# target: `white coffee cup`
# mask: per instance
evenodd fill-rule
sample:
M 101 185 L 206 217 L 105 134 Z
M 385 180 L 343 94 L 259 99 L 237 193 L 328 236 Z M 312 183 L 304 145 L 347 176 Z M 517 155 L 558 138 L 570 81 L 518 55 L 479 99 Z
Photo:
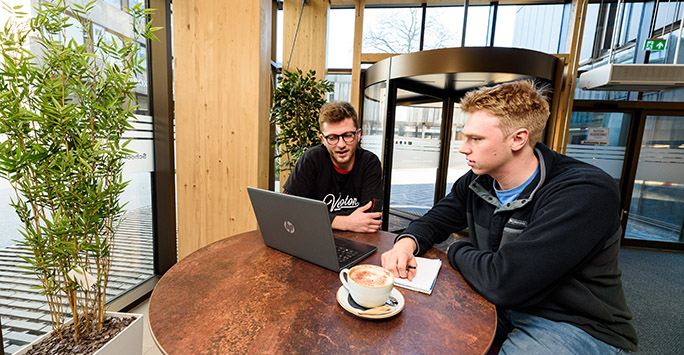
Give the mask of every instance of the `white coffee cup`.
M 377 265 L 363 264 L 355 266 L 350 269 L 344 269 L 340 271 L 339 277 L 343 285 L 349 292 L 356 303 L 367 308 L 371 308 L 383 305 L 389 296 L 393 288 L 394 280 L 392 274 L 387 270 Z

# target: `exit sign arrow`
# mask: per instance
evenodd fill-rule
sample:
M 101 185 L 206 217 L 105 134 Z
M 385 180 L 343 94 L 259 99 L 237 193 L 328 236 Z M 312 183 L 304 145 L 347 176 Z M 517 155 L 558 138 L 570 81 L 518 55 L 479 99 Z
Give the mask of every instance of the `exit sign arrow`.
M 655 39 L 647 39 L 645 42 L 644 46 L 644 50 L 649 51 L 662 51 L 666 49 L 667 45 L 667 39 L 657 38 Z

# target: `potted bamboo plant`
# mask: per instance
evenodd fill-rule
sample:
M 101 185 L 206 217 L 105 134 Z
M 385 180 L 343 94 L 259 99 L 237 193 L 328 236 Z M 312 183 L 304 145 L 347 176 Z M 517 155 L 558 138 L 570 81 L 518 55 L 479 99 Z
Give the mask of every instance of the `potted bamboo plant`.
M 107 285 L 112 259 L 112 245 L 117 227 L 125 209 L 119 198 L 128 184 L 122 177 L 122 169 L 127 156 L 132 154 L 121 135 L 130 129 L 136 104 L 133 90 L 137 83 L 136 77 L 144 72 L 144 58 L 139 55 L 139 39 L 156 39 L 147 18 L 151 11 L 138 5 L 127 10 L 133 20 L 133 38 L 110 38 L 94 37 L 89 18 L 95 1 L 82 5 L 67 5 L 62 0 L 37 4 L 31 18 L 18 7 L 4 9 L 12 15 L 1 31 L 0 96 L 0 174 L 10 182 L 17 195 L 11 201 L 22 224 L 20 245 L 31 254 L 25 258 L 30 270 L 41 282 L 40 292 L 46 296 L 52 317 L 53 335 L 50 347 L 60 347 L 58 353 L 71 352 L 74 346 L 86 350 L 91 342 L 103 341 L 102 334 L 116 324 L 132 322 L 105 314 Z M 68 38 L 67 29 L 74 24 L 83 29 L 84 41 Z M 36 352 L 46 353 L 45 349 Z
M 277 151 L 275 156 L 277 173 L 291 170 L 300 156 L 308 149 L 320 143 L 318 117 L 321 107 L 326 103 L 325 94 L 333 90 L 333 84 L 325 80 L 316 80 L 315 71 L 311 70 L 305 75 L 300 68 L 293 71 L 284 70 L 278 86 L 274 91 L 273 102 L 271 110 L 271 123 L 276 125 L 277 131 L 273 144 Z

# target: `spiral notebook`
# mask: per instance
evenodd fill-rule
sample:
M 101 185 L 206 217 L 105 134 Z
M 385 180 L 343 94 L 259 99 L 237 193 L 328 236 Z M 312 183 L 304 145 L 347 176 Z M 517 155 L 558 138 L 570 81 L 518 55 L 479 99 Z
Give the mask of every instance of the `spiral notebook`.
M 412 281 L 405 279 L 395 278 L 395 286 L 401 287 L 428 294 L 431 294 L 435 284 L 442 262 L 440 259 L 432 259 L 420 257 L 416 257 L 417 266 L 416 269 L 416 275 Z

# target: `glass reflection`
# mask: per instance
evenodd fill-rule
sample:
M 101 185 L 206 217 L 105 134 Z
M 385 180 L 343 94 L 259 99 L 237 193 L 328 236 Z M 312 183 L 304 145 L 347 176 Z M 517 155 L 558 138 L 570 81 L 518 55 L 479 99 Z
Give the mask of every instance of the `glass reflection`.
M 441 102 L 436 105 L 415 106 L 397 106 L 395 118 L 395 133 L 393 147 L 393 157 L 391 181 L 390 208 L 416 216 L 421 216 L 433 206 L 434 202 L 435 185 L 437 170 L 439 163 L 441 143 L 440 139 L 441 135 L 440 131 L 442 111 Z
M 467 173 L 470 169 L 464 156 L 459 151 L 465 139 L 465 138 L 461 132 L 466 123 L 467 117 L 459 108 L 458 103 L 454 107 L 453 121 L 451 130 L 451 140 L 449 152 L 449 160 L 447 176 L 447 185 L 445 191 L 445 195 L 449 194 L 453 185 L 463 174 Z
M 426 10 L 426 20 L 424 42 L 423 50 L 443 48 L 456 47 L 461 46 L 464 13 L 462 5 L 455 7 L 428 7 Z
M 332 92 L 327 94 L 326 101 L 351 101 L 351 74 L 328 74 L 326 76 L 326 80 L 333 83 L 334 87 Z
M 496 30 L 494 45 L 498 47 L 505 47 L 524 48 L 549 53 L 558 53 L 564 50 L 565 38 L 561 38 L 561 28 L 563 24 L 563 5 L 558 4 L 554 5 L 533 5 L 523 6 L 503 5 L 498 7 Z
M 384 108 L 386 97 L 386 83 L 382 82 L 366 88 L 364 97 L 362 129 L 361 147 L 374 153 L 382 160 L 382 147 L 384 127 Z
M 572 112 L 566 154 L 577 159 L 596 166 L 602 169 L 614 178 L 619 185 L 621 181 L 629 129 L 632 115 L 626 113 L 606 112 Z
M 422 16 L 422 8 L 411 7 L 409 8 L 368 8 L 364 10 L 363 27 L 363 36 L 362 53 L 408 53 L 420 50 L 420 40 Z
M 683 243 L 682 226 L 684 222 L 684 117 L 670 116 L 647 116 L 639 156 L 625 235 L 625 238 L 658 241 Z

